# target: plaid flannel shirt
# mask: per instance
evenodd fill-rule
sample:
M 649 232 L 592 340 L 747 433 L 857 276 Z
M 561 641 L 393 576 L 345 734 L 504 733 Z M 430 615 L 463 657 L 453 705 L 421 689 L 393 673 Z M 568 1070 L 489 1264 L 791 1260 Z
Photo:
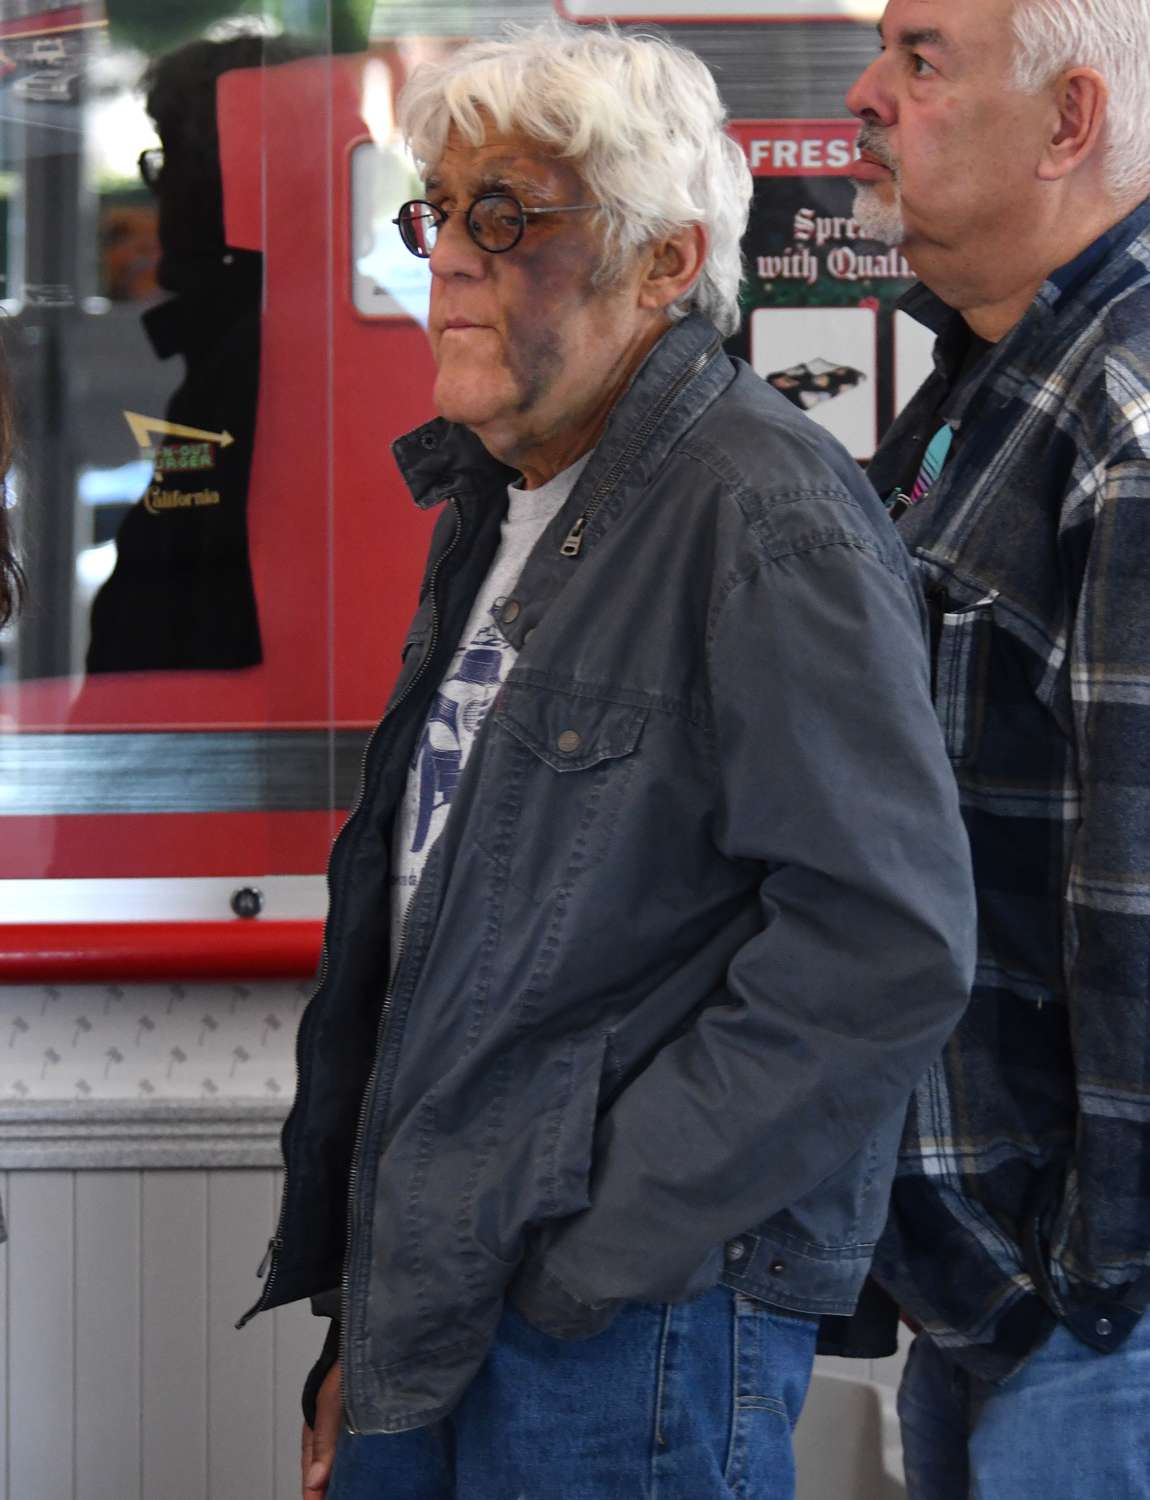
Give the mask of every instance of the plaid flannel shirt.
M 979 962 L 972 1002 L 953 1039 L 912 1100 L 888 1226 L 875 1261 L 876 1277 L 955 1359 L 986 1379 L 1002 1381 L 1060 1319 L 1100 1351 L 1119 1347 L 1150 1300 L 1150 200 L 1045 283 L 1028 313 L 941 411 L 957 433 L 950 460 L 935 488 L 899 525 L 926 585 L 934 636 L 936 699 L 971 838 L 980 917 Z M 920 285 L 903 306 L 939 334 L 935 373 L 891 429 L 869 472 L 880 494 L 891 494 L 922 447 L 954 370 L 958 316 Z

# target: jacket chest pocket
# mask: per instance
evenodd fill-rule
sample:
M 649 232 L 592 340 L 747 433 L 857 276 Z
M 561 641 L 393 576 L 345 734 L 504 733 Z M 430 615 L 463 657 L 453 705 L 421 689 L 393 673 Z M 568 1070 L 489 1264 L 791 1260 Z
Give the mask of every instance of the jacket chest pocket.
M 505 878 L 533 897 L 569 887 L 606 859 L 614 843 L 619 816 L 635 773 L 648 707 L 509 681 L 493 705 L 484 771 L 477 789 L 478 842 Z
M 969 764 L 978 750 L 984 716 L 996 594 L 991 594 L 971 605 L 953 603 L 944 590 L 936 585 L 926 590 L 931 630 L 932 668 L 932 691 L 949 758 L 957 766 Z

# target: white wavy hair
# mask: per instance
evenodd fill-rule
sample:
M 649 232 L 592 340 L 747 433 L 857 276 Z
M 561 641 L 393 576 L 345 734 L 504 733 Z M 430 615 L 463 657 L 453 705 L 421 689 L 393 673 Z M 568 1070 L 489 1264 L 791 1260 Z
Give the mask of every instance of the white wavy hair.
M 398 123 L 424 175 L 439 161 L 452 125 L 473 146 L 483 143 L 488 122 L 500 133 L 519 131 L 557 155 L 571 160 L 599 206 L 604 229 L 604 254 L 599 276 L 606 281 L 619 258 L 679 228 L 698 223 L 708 230 L 708 252 L 697 283 L 667 311 L 676 320 L 695 310 L 709 317 L 726 336 L 739 324 L 738 294 L 742 271 L 740 243 L 747 221 L 754 183 L 742 152 L 724 130 L 726 116 L 712 75 L 695 54 L 652 35 L 623 35 L 614 28 L 590 28 L 554 20 L 535 27 L 506 26 L 500 39 L 473 41 L 441 61 L 425 63 L 415 70 L 398 100 Z
M 1146 195 L 1150 185 L 1150 0 L 1017 0 L 1012 21 L 1016 44 L 1014 83 L 1025 92 L 1038 92 L 1065 70 L 1079 65 L 1094 68 L 1107 80 L 1110 92 L 1104 149 L 1107 183 L 1115 199 Z

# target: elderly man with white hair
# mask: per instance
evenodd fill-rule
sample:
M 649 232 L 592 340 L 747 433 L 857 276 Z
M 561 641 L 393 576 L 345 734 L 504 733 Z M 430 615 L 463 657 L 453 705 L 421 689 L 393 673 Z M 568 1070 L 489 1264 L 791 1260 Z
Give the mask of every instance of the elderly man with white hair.
M 287 1181 L 262 1307 L 307 1296 L 334 1324 L 305 1398 L 304 1493 L 334 1500 L 680 1500 L 792 1494 L 791 1435 L 811 1372 L 819 1315 L 851 1312 L 881 1226 L 906 1100 L 965 1005 L 973 946 L 973 903 L 965 836 L 930 695 L 924 612 L 909 561 L 870 487 L 845 451 L 721 347 L 738 322 L 739 248 L 751 186 L 706 68 L 666 42 L 556 24 L 469 46 L 412 76 L 399 110 L 427 187 L 397 215 L 404 244 L 430 263 L 436 418 L 394 448 L 415 502 L 440 512 L 397 686 L 366 757 L 362 798 L 334 848 L 323 974 L 299 1031 L 299 1091 L 284 1135 Z
M 909 1358 L 900 1399 L 909 1490 L 916 1500 L 985 1496 L 1049 1500 L 1132 1500 L 1150 1491 L 1150 876 L 1150 0 L 889 0 L 881 26 L 883 50 L 848 97 L 862 124 L 857 216 L 868 231 L 900 245 L 922 281 L 903 305 L 937 335 L 935 371 L 888 435 L 869 472 L 916 557 L 933 613 L 936 695 L 971 839 L 979 904 L 979 961 L 972 1003 L 940 1061 L 916 1093 L 875 1273 L 921 1331 Z

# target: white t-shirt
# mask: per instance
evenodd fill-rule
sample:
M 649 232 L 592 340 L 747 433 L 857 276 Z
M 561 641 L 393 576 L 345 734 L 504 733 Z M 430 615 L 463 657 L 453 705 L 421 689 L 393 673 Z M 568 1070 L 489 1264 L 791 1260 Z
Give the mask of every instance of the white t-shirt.
M 532 490 L 508 486 L 509 509 L 502 526 L 499 547 L 432 705 L 414 752 L 403 802 L 396 819 L 392 848 L 392 961 L 394 965 L 405 914 L 428 856 L 445 825 L 452 800 L 473 745 L 489 709 L 517 654 L 495 623 L 494 615 L 510 596 L 540 535 L 568 498 L 590 457 L 590 452 L 542 486 Z

